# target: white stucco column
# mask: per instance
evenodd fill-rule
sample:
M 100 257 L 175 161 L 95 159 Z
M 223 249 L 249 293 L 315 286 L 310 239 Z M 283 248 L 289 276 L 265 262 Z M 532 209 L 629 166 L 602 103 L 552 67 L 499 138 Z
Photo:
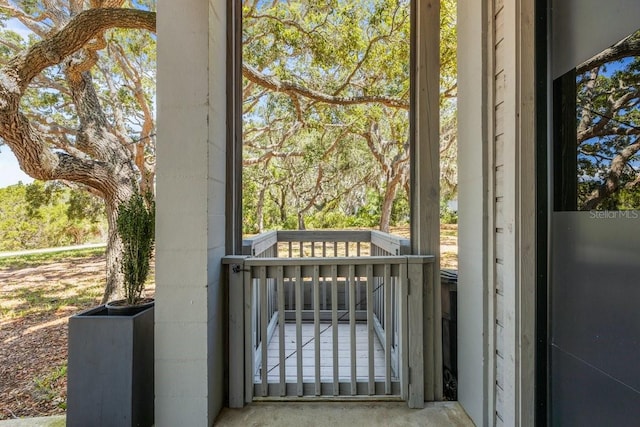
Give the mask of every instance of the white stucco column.
M 159 0 L 157 25 L 158 47 L 157 100 L 158 104 L 157 169 L 156 317 L 155 336 L 155 426 L 211 426 L 223 403 L 224 391 L 224 325 L 223 320 L 225 295 L 221 277 L 221 259 L 225 252 L 225 157 L 226 135 L 226 0 Z
M 485 361 L 487 318 L 487 297 L 485 291 L 487 285 L 487 202 L 487 178 L 489 174 L 487 163 L 487 137 L 485 109 L 487 91 L 486 62 L 486 19 L 484 2 L 473 0 L 459 0 L 458 5 L 458 207 L 459 216 L 458 237 L 459 265 L 458 290 L 458 400 L 477 426 L 487 425 L 487 389 L 484 376 L 486 371 Z

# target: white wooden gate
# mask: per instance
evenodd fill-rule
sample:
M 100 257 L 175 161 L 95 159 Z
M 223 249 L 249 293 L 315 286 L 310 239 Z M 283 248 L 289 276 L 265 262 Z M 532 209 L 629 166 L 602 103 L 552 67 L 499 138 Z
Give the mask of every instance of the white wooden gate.
M 245 255 L 225 257 L 224 263 L 228 265 L 229 295 L 230 407 L 240 407 L 251 401 L 265 399 L 293 399 L 315 397 L 341 399 L 345 398 L 407 400 L 410 407 L 422 407 L 424 399 L 424 342 L 423 295 L 433 257 L 407 255 L 408 241 L 383 233 L 364 231 L 324 231 L 320 232 L 271 232 L 245 241 Z

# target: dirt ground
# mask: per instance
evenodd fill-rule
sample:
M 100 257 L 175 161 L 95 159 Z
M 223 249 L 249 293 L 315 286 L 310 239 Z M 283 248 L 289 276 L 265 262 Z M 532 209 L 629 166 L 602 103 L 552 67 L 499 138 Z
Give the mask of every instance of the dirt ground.
M 68 317 L 98 304 L 101 297 L 105 266 L 104 257 L 97 256 L 50 263 L 33 267 L 9 269 L 0 269 L 0 420 L 21 417 L 33 417 L 63 414 L 66 408 L 66 374 Z M 442 226 L 442 268 L 457 268 L 457 244 L 455 227 Z M 408 234 L 408 230 L 392 230 L 399 234 Z
M 105 267 L 104 257 L 94 257 L 47 264 L 35 267 L 0 270 L 0 419 L 40 416 L 64 413 L 66 400 L 67 325 L 69 316 L 99 303 Z

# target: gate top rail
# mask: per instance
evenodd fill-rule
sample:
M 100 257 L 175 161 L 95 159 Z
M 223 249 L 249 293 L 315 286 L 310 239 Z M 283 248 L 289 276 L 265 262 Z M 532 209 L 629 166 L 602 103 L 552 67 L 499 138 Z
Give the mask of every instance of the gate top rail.
M 286 231 L 271 231 L 247 238 L 243 240 L 242 255 L 275 257 L 278 243 L 318 243 L 325 244 L 329 243 L 356 244 L 366 243 L 381 250 L 386 255 L 410 255 L 410 241 L 403 237 L 375 230 L 290 230 Z M 376 253 L 376 255 L 383 255 L 383 253 Z
M 401 256 L 375 256 L 353 257 L 331 257 L 325 258 L 321 257 L 291 258 L 280 258 L 276 257 L 262 258 L 256 258 L 250 257 L 243 260 L 245 266 L 249 267 L 270 266 L 276 265 L 283 266 L 296 266 L 317 265 L 321 266 L 328 265 L 373 265 L 396 264 L 406 262 L 410 264 L 419 263 L 423 264 L 435 262 L 435 256 L 429 255 L 421 255 L 417 256 L 405 255 Z M 237 258 L 229 257 L 225 257 L 223 260 L 224 264 L 237 262 Z

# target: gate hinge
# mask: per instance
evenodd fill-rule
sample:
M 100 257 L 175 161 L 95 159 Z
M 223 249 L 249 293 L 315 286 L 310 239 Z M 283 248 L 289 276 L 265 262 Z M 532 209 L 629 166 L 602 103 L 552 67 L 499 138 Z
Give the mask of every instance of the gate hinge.
M 251 271 L 248 269 L 243 269 L 241 265 L 236 265 L 238 264 L 234 265 L 233 265 L 231 269 L 233 273 L 247 272 Z

